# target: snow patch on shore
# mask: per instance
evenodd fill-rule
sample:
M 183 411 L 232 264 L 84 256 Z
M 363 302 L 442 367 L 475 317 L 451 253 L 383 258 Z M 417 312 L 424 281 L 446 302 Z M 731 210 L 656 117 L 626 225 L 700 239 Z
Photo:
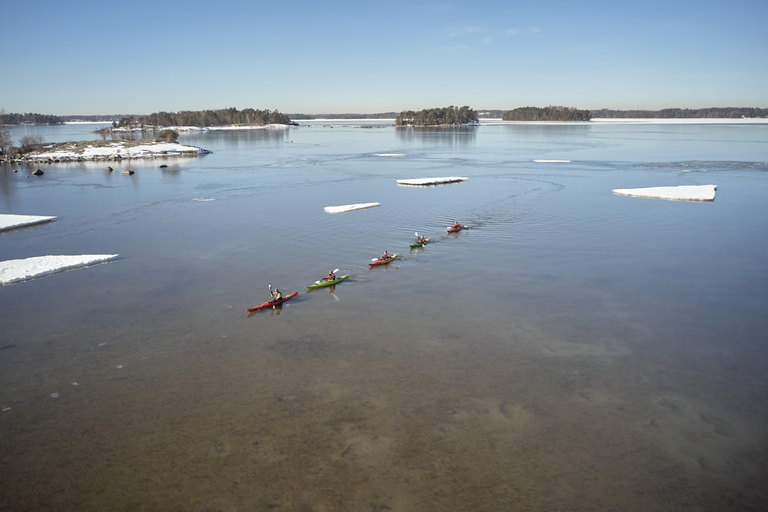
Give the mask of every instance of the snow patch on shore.
M 75 269 L 115 260 L 120 255 L 116 254 L 103 255 L 53 255 L 34 257 L 24 259 L 8 260 L 0 262 L 0 282 L 4 285 L 15 283 L 67 270 Z
M 57 218 L 54 216 L 32 216 L 24 215 L 0 214 L 0 231 L 8 230 L 24 226 L 27 226 L 50 221 L 51 221 Z
M 714 201 L 715 193 L 717 189 L 717 185 L 706 185 L 692 186 L 665 187 L 655 187 L 628 189 L 614 189 L 613 194 L 636 197 L 660 199 L 684 201 Z
M 377 207 L 381 205 L 377 201 L 372 203 L 364 203 L 347 205 L 335 206 L 329 206 L 324 208 L 324 211 L 328 213 L 341 213 L 364 209 Z
M 428 178 L 410 179 L 396 180 L 398 184 L 405 185 L 431 185 L 453 183 L 460 182 L 468 180 L 468 177 L 437 177 L 435 178 Z

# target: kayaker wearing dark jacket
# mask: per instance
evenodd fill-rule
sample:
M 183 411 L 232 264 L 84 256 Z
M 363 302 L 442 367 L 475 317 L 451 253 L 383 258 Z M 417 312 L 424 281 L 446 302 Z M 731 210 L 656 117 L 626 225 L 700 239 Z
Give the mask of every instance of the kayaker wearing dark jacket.
M 329 271 L 329 274 L 325 278 L 326 281 L 332 281 L 336 279 L 336 275 L 332 272 L 334 271 Z
M 386 260 L 390 258 L 390 254 L 389 256 L 388 251 L 385 251 L 385 253 L 381 255 L 379 259 L 382 260 Z
M 462 227 L 461 224 L 459 224 L 456 220 L 453 225 L 453 228 L 458 228 Z
M 418 242 L 422 243 L 426 242 L 426 238 L 422 236 L 419 236 L 418 238 Z
M 274 292 L 272 294 L 273 298 L 273 302 L 281 300 L 283 297 L 282 293 L 276 288 Z

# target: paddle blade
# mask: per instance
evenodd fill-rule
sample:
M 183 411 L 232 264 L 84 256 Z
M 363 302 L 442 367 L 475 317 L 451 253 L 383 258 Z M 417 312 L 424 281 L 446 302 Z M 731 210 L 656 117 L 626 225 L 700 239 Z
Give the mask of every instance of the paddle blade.
M 372 262 L 378 261 L 378 258 L 374 258 L 370 261 L 374 261 Z
M 334 269 L 333 272 L 334 274 L 339 271 L 338 267 L 337 269 Z
M 415 231 L 415 235 L 418 239 L 419 235 L 417 232 L 416 233 Z

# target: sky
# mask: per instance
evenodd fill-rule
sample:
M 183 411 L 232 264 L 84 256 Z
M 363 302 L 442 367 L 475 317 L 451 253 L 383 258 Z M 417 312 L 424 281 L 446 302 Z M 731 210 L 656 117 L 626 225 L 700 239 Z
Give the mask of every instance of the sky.
M 459 1 L 378 0 L 374 1 L 175 1 L 2 0 L 0 32 L 0 110 L 60 115 L 89 114 L 142 114 L 235 107 L 277 110 L 284 113 L 372 113 L 467 105 L 477 110 L 556 105 L 588 109 L 640 109 L 725 107 L 730 106 L 768 108 L 768 0 L 645 0 L 641 2 L 551 0 Z

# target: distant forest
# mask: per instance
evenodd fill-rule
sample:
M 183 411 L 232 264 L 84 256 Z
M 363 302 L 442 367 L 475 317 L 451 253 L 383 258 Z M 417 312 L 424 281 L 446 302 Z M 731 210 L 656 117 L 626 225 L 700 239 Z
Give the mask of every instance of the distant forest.
M 0 124 L 10 125 L 31 124 L 60 124 L 64 122 L 62 118 L 58 116 L 34 113 L 3 113 L 0 119 Z
M 608 109 L 592 110 L 591 115 L 595 118 L 661 118 L 665 119 L 676 118 L 711 118 L 715 119 L 726 118 L 761 118 L 768 117 L 768 109 L 758 108 L 718 107 L 713 108 L 691 109 L 668 108 L 656 111 L 650 110 L 612 110 Z
M 449 107 L 426 109 L 416 112 L 410 110 L 401 112 L 396 118 L 396 126 L 458 126 L 463 124 L 474 123 L 478 121 L 478 115 L 476 111 L 467 106 L 458 107 L 450 106 Z
M 559 106 L 549 106 L 544 108 L 534 107 L 520 107 L 504 113 L 502 119 L 506 121 L 589 121 L 591 117 L 590 111 L 567 107 Z
M 74 115 L 60 116 L 66 121 L 96 122 L 110 122 L 119 120 L 125 118 L 134 117 L 141 117 L 136 114 L 113 114 L 111 115 Z
M 187 126 L 203 127 L 240 125 L 259 126 L 269 124 L 291 124 L 290 118 L 276 110 L 257 110 L 250 108 L 239 110 L 233 107 L 228 109 L 193 111 L 182 111 L 175 113 L 161 112 L 139 117 L 138 123 L 144 125 L 152 125 L 160 127 Z
M 350 113 L 346 114 L 287 114 L 291 120 L 303 120 L 326 119 L 393 119 L 397 117 L 397 112 L 384 112 L 386 113 L 364 114 L 354 114 Z

